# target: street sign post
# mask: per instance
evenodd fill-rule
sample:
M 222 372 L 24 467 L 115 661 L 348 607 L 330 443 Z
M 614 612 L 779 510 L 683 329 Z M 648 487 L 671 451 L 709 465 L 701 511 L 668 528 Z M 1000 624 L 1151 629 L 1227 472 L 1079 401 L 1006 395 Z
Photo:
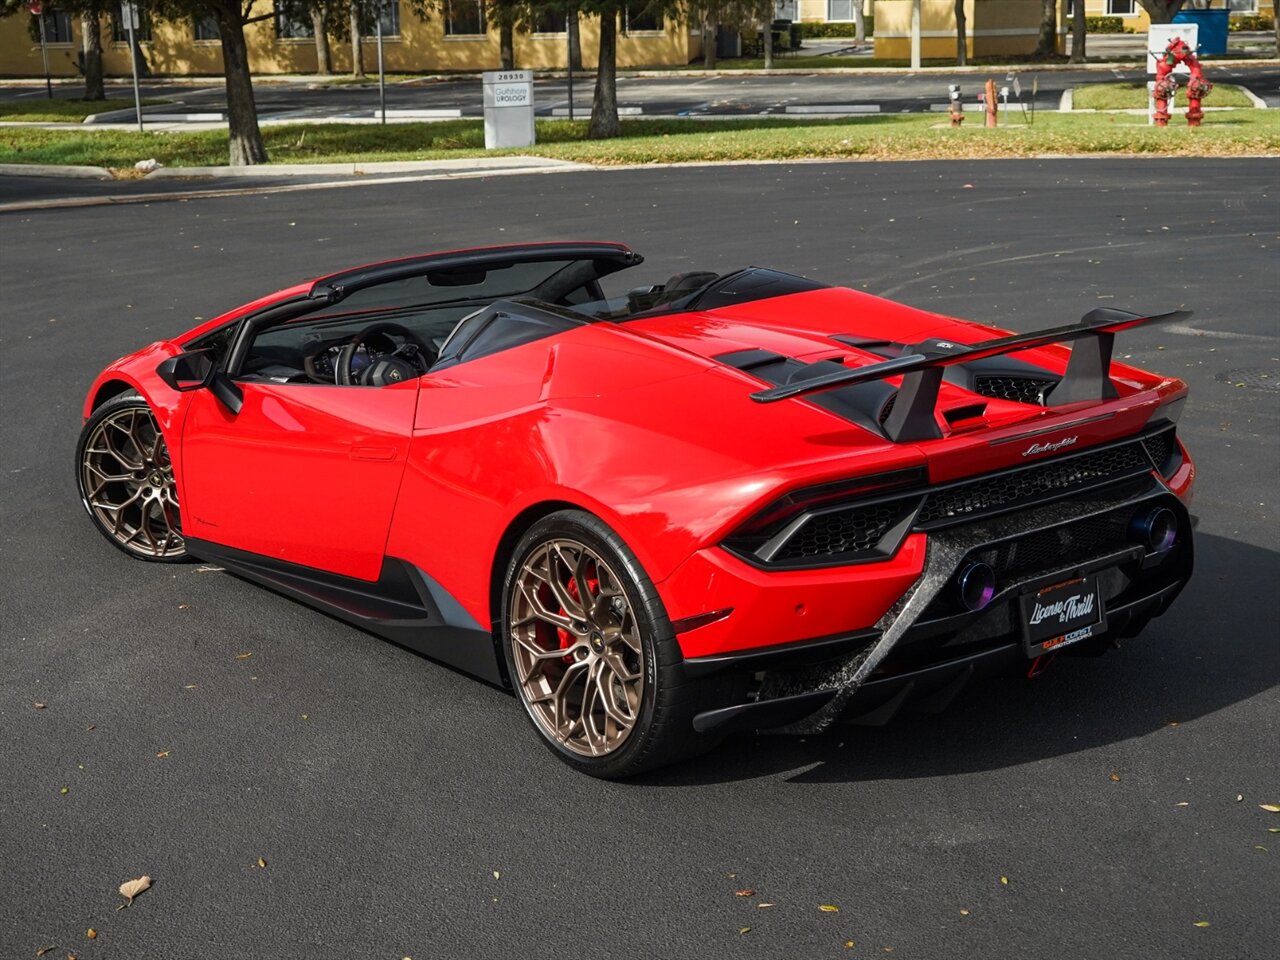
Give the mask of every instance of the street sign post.
M 137 58 L 138 54 L 137 40 L 135 32 L 139 26 L 139 18 L 137 6 L 132 2 L 123 2 L 120 7 L 121 19 L 128 31 L 128 36 L 137 122 L 140 133 L 144 131 L 139 84 Z
M 30 0 L 28 7 L 31 14 L 37 18 L 38 23 L 44 73 L 46 84 L 47 97 L 52 100 L 51 76 L 49 66 L 45 21 L 43 14 L 43 6 L 41 0 Z
M 379 95 L 381 123 L 386 125 L 386 106 L 385 85 L 384 52 L 382 24 L 382 17 L 384 6 L 383 2 L 379 2 L 376 12 L 376 31 L 377 61 L 379 81 Z

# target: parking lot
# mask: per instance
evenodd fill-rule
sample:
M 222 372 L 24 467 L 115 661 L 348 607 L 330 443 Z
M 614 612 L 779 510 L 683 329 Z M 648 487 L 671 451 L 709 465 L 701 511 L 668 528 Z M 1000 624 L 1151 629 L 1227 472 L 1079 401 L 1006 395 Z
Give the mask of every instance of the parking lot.
M 0 499 L 4 547 L 0 554 L 0 770 L 0 955 L 92 958 L 257 957 L 828 957 L 1263 958 L 1280 933 L 1280 815 L 1259 808 L 1280 803 L 1280 590 L 1278 498 L 1280 219 L 1274 160 L 1075 159 L 985 162 L 803 163 L 588 171 L 102 205 L 0 214 L 6 294 L 0 316 Z M 767 265 L 1018 331 L 1073 321 L 1097 305 L 1144 311 L 1195 310 L 1187 324 L 1122 334 L 1116 357 L 1188 380 L 1192 397 L 1178 429 L 1198 461 L 1196 575 L 1171 612 L 1103 659 L 1062 658 L 1040 678 L 983 681 L 940 716 L 902 716 L 886 727 L 840 727 L 815 738 L 737 735 L 711 756 L 628 783 L 602 783 L 576 775 L 547 754 L 510 696 L 203 564 L 165 567 L 130 561 L 98 536 L 76 498 L 72 462 L 84 390 L 113 358 L 273 289 L 343 266 L 434 249 L 559 238 L 624 240 L 649 258 L 635 275 Z M 314 503 L 317 527 L 360 524 L 360 504 Z M 145 873 L 155 886 L 119 912 L 118 884 Z M 0 202 L 20 192 L 0 177 Z

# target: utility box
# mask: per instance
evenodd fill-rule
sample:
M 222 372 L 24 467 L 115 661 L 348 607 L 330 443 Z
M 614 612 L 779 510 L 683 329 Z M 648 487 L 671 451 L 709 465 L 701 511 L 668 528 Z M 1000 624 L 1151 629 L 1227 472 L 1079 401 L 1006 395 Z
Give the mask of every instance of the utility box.
M 535 142 L 534 103 L 532 84 L 532 71 L 524 70 L 487 71 L 482 74 L 485 147 L 490 149 L 532 146 Z

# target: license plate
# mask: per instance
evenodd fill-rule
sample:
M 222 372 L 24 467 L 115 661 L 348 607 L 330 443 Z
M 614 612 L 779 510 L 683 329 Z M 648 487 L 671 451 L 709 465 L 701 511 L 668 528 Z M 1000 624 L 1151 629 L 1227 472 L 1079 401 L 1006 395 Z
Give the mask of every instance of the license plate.
M 1097 576 L 1088 576 L 1048 586 L 1020 598 L 1026 652 L 1029 657 L 1036 657 L 1098 634 L 1105 630 L 1105 615 Z

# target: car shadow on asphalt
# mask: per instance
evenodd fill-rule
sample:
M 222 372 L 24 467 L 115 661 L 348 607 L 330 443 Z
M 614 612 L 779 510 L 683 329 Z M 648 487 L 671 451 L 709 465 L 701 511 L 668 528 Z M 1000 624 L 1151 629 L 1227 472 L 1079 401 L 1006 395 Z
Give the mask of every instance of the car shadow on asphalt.
M 1018 676 L 975 682 L 941 715 L 902 715 L 883 727 L 837 725 L 817 736 L 745 735 L 732 738 L 699 760 L 652 773 L 636 782 L 672 786 L 730 782 L 784 774 L 788 780 L 804 783 L 906 780 L 1000 769 L 1152 735 L 1180 735 L 1179 727 L 1280 685 L 1280 646 L 1274 642 L 1274 626 L 1280 618 L 1280 553 L 1202 532 L 1196 539 L 1196 571 L 1190 584 L 1168 612 L 1118 649 L 1098 658 L 1063 657 L 1034 681 Z

